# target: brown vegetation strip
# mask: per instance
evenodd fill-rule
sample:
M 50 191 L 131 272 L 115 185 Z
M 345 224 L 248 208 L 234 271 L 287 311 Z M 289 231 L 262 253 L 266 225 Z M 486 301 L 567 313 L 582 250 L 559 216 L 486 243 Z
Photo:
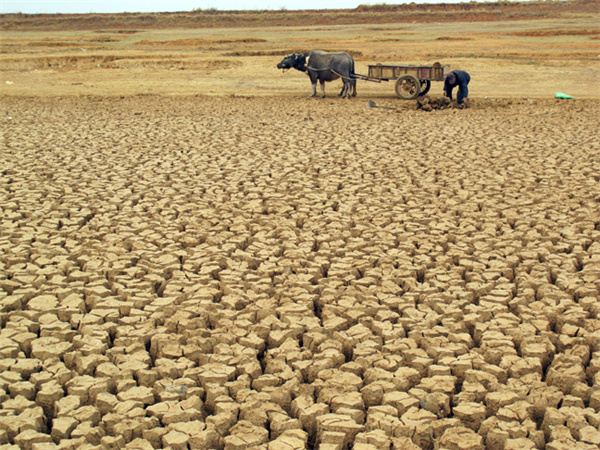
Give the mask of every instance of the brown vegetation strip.
M 268 42 L 264 39 L 253 38 L 233 39 L 211 39 L 191 38 L 189 39 L 161 40 L 143 40 L 136 43 L 137 45 L 158 46 L 162 45 L 177 46 L 192 46 L 216 44 L 221 44 L 261 43 Z
M 597 13 L 600 0 L 570 0 L 558 2 L 512 2 L 441 4 L 417 4 L 361 6 L 352 10 L 298 11 L 274 10 L 262 11 L 237 11 L 199 10 L 188 12 L 145 14 L 139 13 L 107 14 L 62 14 L 58 15 L 46 14 L 0 14 L 0 29 L 7 30 L 23 29 L 56 30 L 114 29 L 183 28 L 232 27 L 293 26 L 300 24 L 325 25 L 402 23 L 418 21 L 425 22 L 518 20 L 559 17 L 563 14 L 578 12 Z
M 518 32 L 502 33 L 506 35 L 526 37 L 537 37 L 560 36 L 575 36 L 600 35 L 600 29 L 595 29 L 591 30 L 537 30 Z

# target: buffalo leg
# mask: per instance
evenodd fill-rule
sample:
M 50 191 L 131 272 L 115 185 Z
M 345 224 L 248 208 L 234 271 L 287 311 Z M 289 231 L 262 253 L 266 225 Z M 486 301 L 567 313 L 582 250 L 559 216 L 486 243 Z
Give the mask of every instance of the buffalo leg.
M 310 70 L 308 74 L 312 85 L 312 89 L 311 93 L 309 97 L 315 97 L 316 95 L 317 86 L 318 78 L 317 74 L 316 74 L 311 71 Z
M 342 82 L 343 82 L 342 88 L 339 94 L 340 97 L 344 98 L 348 93 L 348 85 L 346 79 L 342 78 Z
M 340 95 L 342 98 L 346 98 L 348 91 L 348 86 L 346 80 L 343 80 L 343 85 L 341 93 L 340 91 Z
M 345 98 L 350 98 L 352 93 L 352 80 L 346 79 L 344 79 L 343 82 L 344 82 L 344 86 L 342 91 L 343 93 L 342 97 Z
M 321 97 L 324 98 L 326 97 L 325 92 L 325 80 L 320 80 L 321 87 L 322 93 Z

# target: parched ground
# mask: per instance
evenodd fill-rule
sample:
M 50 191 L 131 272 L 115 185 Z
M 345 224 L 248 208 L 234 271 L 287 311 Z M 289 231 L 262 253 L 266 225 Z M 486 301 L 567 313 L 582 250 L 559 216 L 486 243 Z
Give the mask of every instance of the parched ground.
M 367 108 L 366 99 L 309 99 L 293 97 L 137 96 L 2 97 L 0 116 L 3 138 L 0 149 L 0 442 L 2 449 L 92 448 L 359 449 L 597 449 L 600 442 L 600 145 L 597 135 L 599 100 L 473 100 L 471 109 L 423 112 L 407 101 L 394 110 Z
M 200 11 L 167 14 L 1 15 L 0 24 L 0 449 L 102 449 L 425 450 L 596 449 L 600 447 L 600 49 L 599 0 L 554 2 L 503 2 L 448 5 L 381 5 L 334 11 Z M 315 49 L 348 51 L 355 57 L 357 73 L 367 74 L 369 64 L 431 65 L 435 62 L 471 73 L 469 109 L 425 110 L 440 103 L 442 83 L 432 82 L 429 105 L 394 98 L 394 83 L 358 82 L 358 98 L 338 100 L 339 83 L 327 84 L 327 99 L 307 99 L 311 87 L 302 73 L 275 69 L 284 54 Z M 572 95 L 573 100 L 554 100 L 556 91 Z M 369 100 L 393 109 L 368 108 Z

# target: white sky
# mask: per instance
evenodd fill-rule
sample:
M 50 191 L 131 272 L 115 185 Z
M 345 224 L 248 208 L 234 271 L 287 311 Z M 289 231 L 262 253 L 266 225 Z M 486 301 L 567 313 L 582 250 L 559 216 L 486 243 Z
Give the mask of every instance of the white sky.
M 191 11 L 195 9 L 243 10 L 247 9 L 254 10 L 268 9 L 273 10 L 285 9 L 290 10 L 315 9 L 351 9 L 361 5 L 388 3 L 386 4 L 417 3 L 458 3 L 465 0 L 393 0 L 389 1 L 373 0 L 120 0 L 0 0 L 0 13 L 78 13 L 108 13 L 131 12 L 162 12 Z

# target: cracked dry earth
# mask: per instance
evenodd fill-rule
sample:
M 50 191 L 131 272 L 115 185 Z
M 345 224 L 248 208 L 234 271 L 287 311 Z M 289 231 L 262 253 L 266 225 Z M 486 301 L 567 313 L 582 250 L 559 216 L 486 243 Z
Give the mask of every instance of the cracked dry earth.
M 597 101 L 475 101 L 471 109 L 422 112 L 406 101 L 398 111 L 368 109 L 364 99 L 137 97 L 2 98 L 0 278 L 0 448 L 263 449 L 597 449 L 600 442 L 600 151 Z

